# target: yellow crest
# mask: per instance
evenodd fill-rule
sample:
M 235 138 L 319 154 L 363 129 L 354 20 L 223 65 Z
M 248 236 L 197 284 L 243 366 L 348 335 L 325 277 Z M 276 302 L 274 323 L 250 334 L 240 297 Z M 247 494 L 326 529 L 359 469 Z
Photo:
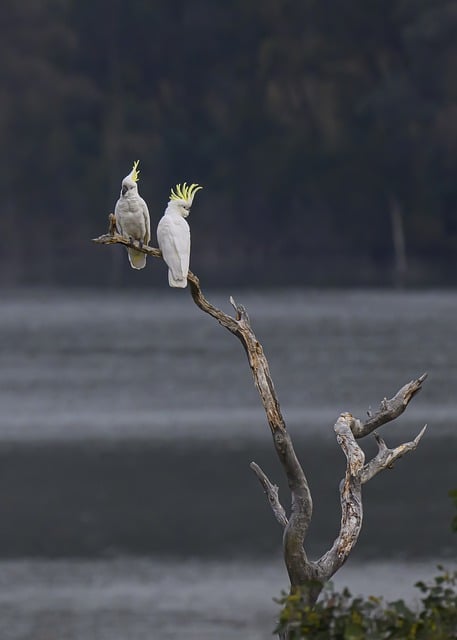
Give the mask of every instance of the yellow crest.
M 176 187 L 171 189 L 170 200 L 184 200 L 192 203 L 195 193 L 204 187 L 197 184 L 192 184 L 188 186 L 186 182 L 182 185 L 177 183 Z
M 139 160 L 135 161 L 134 161 L 132 170 L 130 176 L 130 177 L 134 182 L 138 182 L 139 178 L 139 174 L 140 172 L 141 171 L 137 170 L 139 164 Z

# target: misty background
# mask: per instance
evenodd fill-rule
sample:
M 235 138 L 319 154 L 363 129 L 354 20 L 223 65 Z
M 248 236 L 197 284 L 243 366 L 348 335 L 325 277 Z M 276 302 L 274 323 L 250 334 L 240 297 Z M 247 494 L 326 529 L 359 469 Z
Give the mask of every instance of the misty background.
M 306 285 L 390 284 L 397 281 L 425 285 L 456 284 L 457 129 L 457 4 L 448 0 L 353 0 L 349 2 L 269 0 L 260 3 L 247 0 L 143 1 L 5 0 L 0 34 L 1 76 L 0 133 L 2 144 L 0 270 L 2 284 L 150 285 L 163 280 L 158 265 L 139 275 L 125 271 L 117 250 L 104 251 L 91 245 L 89 239 L 102 233 L 118 196 L 121 182 L 135 159 L 141 159 L 140 192 L 149 204 L 153 229 L 166 206 L 171 186 L 184 181 L 203 184 L 190 217 L 193 243 L 192 269 L 211 284 Z
M 154 232 L 173 185 L 183 181 L 201 183 L 189 220 L 192 236 L 191 269 L 198 275 L 209 300 L 230 313 L 229 294 L 246 307 L 254 329 L 265 350 L 286 421 L 310 483 L 316 509 L 306 548 L 314 559 L 328 549 L 338 531 L 340 516 L 338 486 L 346 465 L 331 428 L 342 410 L 362 417 L 407 382 L 428 370 L 425 387 L 401 418 L 381 431 L 390 447 L 412 439 L 426 422 L 430 426 L 418 449 L 369 483 L 364 491 L 364 523 L 359 543 L 334 582 L 366 594 L 413 598 L 413 581 L 432 577 L 437 562 L 455 566 L 456 537 L 449 528 L 454 511 L 447 492 L 456 486 L 457 272 L 457 2 L 440 0 L 304 1 L 117 0 L 3 0 L 0 27 L 0 133 L 2 161 L 0 176 L 0 407 L 0 637 L 4 640 L 152 640 L 264 639 L 271 633 L 278 608 L 273 601 L 287 585 L 279 528 L 248 464 L 254 459 L 280 487 L 282 501 L 288 506 L 286 487 L 245 355 L 237 340 L 194 306 L 189 292 L 169 289 L 165 264 L 150 258 L 143 272 L 130 270 L 124 247 L 94 245 L 90 239 L 105 233 L 123 178 L 140 159 L 139 191 L 148 203 Z M 375 453 L 374 442 L 365 442 L 367 456 Z

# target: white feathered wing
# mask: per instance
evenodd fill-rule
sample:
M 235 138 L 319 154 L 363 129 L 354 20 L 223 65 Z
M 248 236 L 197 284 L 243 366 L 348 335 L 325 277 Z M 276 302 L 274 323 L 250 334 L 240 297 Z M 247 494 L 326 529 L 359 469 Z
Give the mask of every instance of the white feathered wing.
M 150 220 L 148 208 L 146 202 L 140 197 L 138 197 L 143 223 L 139 225 L 139 236 L 138 240 L 142 241 L 144 245 L 148 245 L 150 238 Z M 146 254 L 131 248 L 128 248 L 128 256 L 131 267 L 135 269 L 143 269 L 146 265 Z
M 157 237 L 160 250 L 161 249 L 164 260 L 169 268 L 168 277 L 170 287 L 185 288 L 187 285 L 187 276 L 189 268 L 190 254 L 190 229 L 186 220 L 179 214 L 174 214 L 166 213 L 159 222 L 157 229 Z
M 144 245 L 148 245 L 150 238 L 150 221 L 148 208 L 146 203 L 138 194 L 128 199 L 121 197 L 116 204 L 115 210 L 116 224 L 118 233 L 127 238 L 132 238 L 143 243 Z M 146 264 L 146 254 L 131 248 L 127 248 L 128 256 L 131 267 L 135 269 L 143 269 Z

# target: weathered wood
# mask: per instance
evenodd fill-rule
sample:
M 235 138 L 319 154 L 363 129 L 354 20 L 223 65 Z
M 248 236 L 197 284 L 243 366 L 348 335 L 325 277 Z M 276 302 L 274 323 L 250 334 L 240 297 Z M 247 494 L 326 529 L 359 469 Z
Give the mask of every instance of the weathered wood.
M 251 462 L 250 467 L 257 477 L 264 490 L 276 519 L 281 526 L 286 527 L 288 523 L 288 519 L 284 508 L 280 502 L 278 486 L 271 483 L 271 482 L 261 468 L 255 462 Z
M 383 425 L 395 419 L 403 413 L 414 396 L 422 389 L 422 385 L 427 377 L 427 373 L 424 373 L 418 378 L 409 382 L 398 391 L 393 398 L 389 399 L 384 398 L 380 405 L 379 409 L 374 414 L 370 414 L 367 420 L 363 421 L 354 418 L 352 429 L 355 437 L 360 438 L 364 437 Z
M 203 311 L 213 317 L 224 327 L 239 339 L 245 350 L 256 387 L 259 393 L 273 438 L 275 448 L 285 472 L 292 498 L 290 515 L 284 532 L 283 541 L 284 557 L 291 584 L 294 587 L 316 577 L 316 565 L 308 561 L 303 544 L 311 520 L 313 504 L 308 482 L 294 450 L 292 441 L 287 431 L 265 354 L 251 327 L 247 313 L 242 305 L 237 305 L 231 297 L 230 301 L 235 311 L 235 319 L 209 303 L 202 291 L 198 277 L 189 270 L 188 279 L 190 291 L 195 304 Z M 136 249 L 154 257 L 161 257 L 161 251 L 147 246 L 141 246 L 136 242 L 118 235 L 113 229 L 111 224 L 109 233 L 92 240 L 100 244 L 111 244 L 120 243 Z
M 136 241 L 123 237 L 116 232 L 113 220 L 114 216 L 110 213 L 109 224 L 109 232 L 91 240 L 95 243 L 108 245 L 115 244 L 122 244 L 127 247 L 133 248 L 150 256 L 158 258 L 163 257 L 160 249 L 147 246 L 148 245 L 141 245 Z
M 393 468 L 393 463 L 407 453 L 415 450 L 426 431 L 427 425 L 425 425 L 413 441 L 407 442 L 399 445 L 393 449 L 389 449 L 382 438 L 377 433 L 375 436 L 378 446 L 378 454 L 362 469 L 361 480 L 363 485 L 378 473 L 383 470 Z
M 345 413 L 340 416 L 334 427 L 338 442 L 346 455 L 347 461 L 346 474 L 340 485 L 341 517 L 340 531 L 330 550 L 323 555 L 317 563 L 322 581 L 329 580 L 344 563 L 357 542 L 360 532 L 363 518 L 362 495 L 362 486 L 382 470 L 392 468 L 393 462 L 407 453 L 416 449 L 418 444 L 425 432 L 426 425 L 413 441 L 402 444 L 393 449 L 388 449 L 383 439 L 374 434 L 378 445 L 378 454 L 365 465 L 365 455 L 355 439 L 354 432 L 354 424 L 356 420 L 351 414 Z
M 296 454 L 282 414 L 265 353 L 252 328 L 246 309 L 229 298 L 236 313 L 233 317 L 214 306 L 205 298 L 197 276 L 189 271 L 188 276 L 189 289 L 196 305 L 239 339 L 245 350 L 256 387 L 263 405 L 277 454 L 286 476 L 292 500 L 289 518 L 279 500 L 278 487 L 272 484 L 260 467 L 253 461 L 250 466 L 264 489 L 275 517 L 284 529 L 283 542 L 284 557 L 291 585 L 291 593 L 300 591 L 310 605 L 315 603 L 324 585 L 344 563 L 357 541 L 361 529 L 363 517 L 362 498 L 362 486 L 381 471 L 392 466 L 393 462 L 416 448 L 425 431 L 425 426 L 414 440 L 389 449 L 377 433 L 378 454 L 366 464 L 365 455 L 357 441 L 403 413 L 411 400 L 421 389 L 427 373 L 403 386 L 390 400 L 384 399 L 376 412 L 363 421 L 347 413 L 341 414 L 334 426 L 334 432 L 347 460 L 345 476 L 340 484 L 341 518 L 340 531 L 331 548 L 316 562 L 310 561 L 305 553 L 304 540 L 311 521 L 313 507 L 311 494 L 305 474 Z M 160 250 L 139 244 L 116 234 L 114 219 L 110 217 L 109 233 L 93 240 L 100 244 L 114 244 L 119 243 L 158 258 L 162 257 Z M 288 638 L 287 632 L 281 637 Z
M 203 295 L 198 280 L 194 274 L 189 274 L 188 279 L 194 301 L 201 309 L 216 318 L 220 324 L 237 336 L 245 349 L 255 384 L 261 398 L 273 439 L 277 455 L 285 471 L 292 497 L 291 511 L 283 538 L 283 546 L 285 562 L 291 585 L 296 586 L 315 576 L 316 571 L 313 563 L 308 561 L 303 544 L 312 516 L 312 498 L 306 477 L 297 457 L 283 418 L 265 354 L 250 325 L 249 318 L 243 306 L 237 305 L 232 297 L 230 301 L 236 312 L 235 319 L 210 305 Z
M 340 484 L 341 520 L 340 531 L 330 550 L 319 559 L 318 564 L 323 581 L 328 579 L 343 565 L 358 539 L 362 524 L 363 514 L 361 486 L 361 474 L 364 467 L 365 455 L 355 439 L 352 428 L 354 419 L 350 413 L 341 414 L 334 426 L 334 430 L 337 436 L 337 440 L 346 456 L 347 462 L 345 477 Z

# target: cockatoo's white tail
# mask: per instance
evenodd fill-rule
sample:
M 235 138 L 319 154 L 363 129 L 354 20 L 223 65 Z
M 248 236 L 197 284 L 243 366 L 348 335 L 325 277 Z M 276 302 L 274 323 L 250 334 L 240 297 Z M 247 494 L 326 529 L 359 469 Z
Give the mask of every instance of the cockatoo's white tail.
M 186 277 L 179 279 L 174 278 L 171 270 L 169 268 L 168 275 L 169 287 L 181 288 L 185 288 L 187 285 L 187 277 Z
M 146 254 L 131 248 L 128 248 L 128 254 L 129 260 L 131 267 L 138 270 L 143 269 L 146 265 Z

